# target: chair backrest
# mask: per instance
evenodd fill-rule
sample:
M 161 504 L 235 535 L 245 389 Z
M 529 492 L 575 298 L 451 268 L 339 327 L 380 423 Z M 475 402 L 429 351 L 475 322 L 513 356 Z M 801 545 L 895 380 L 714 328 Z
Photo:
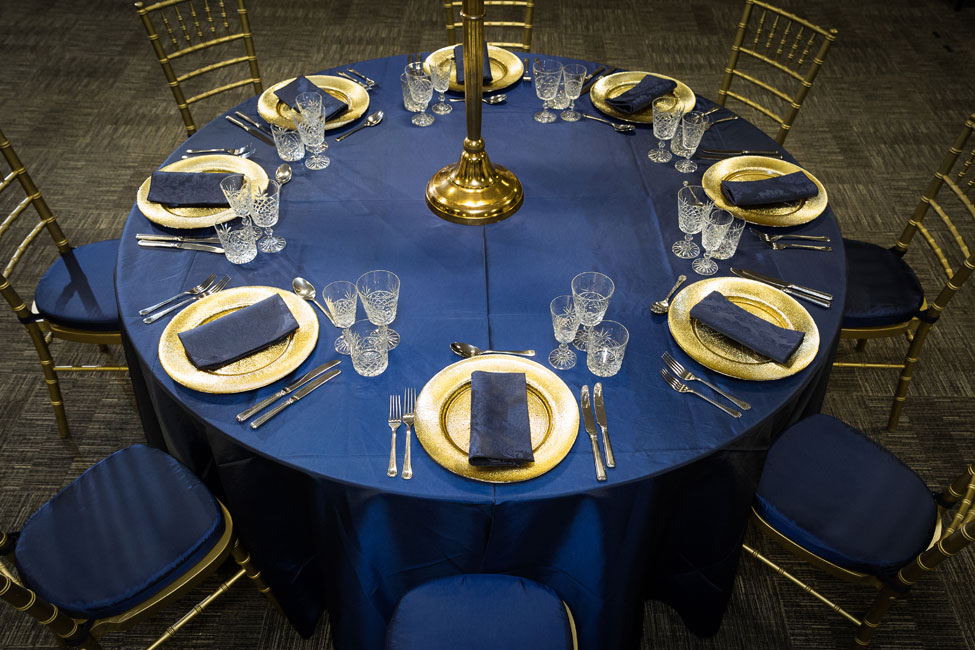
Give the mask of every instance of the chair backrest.
M 188 135 L 192 135 L 197 128 L 190 111 L 190 104 L 251 83 L 256 94 L 264 91 L 244 0 L 164 0 L 150 5 L 137 1 L 135 5 L 184 121 Z M 239 64 L 247 64 L 247 77 L 201 92 L 188 98 L 184 94 L 183 83 L 199 83 L 199 76 Z M 173 61 L 179 59 L 189 68 L 202 63 L 202 54 L 226 58 L 177 75 L 173 68 Z M 229 56 L 229 47 L 239 40 L 243 41 L 245 56 Z M 236 19 L 232 15 L 233 11 L 226 7 L 232 3 L 236 4 Z M 155 20 L 161 22 L 163 29 L 162 35 L 157 29 Z
M 758 0 L 746 0 L 744 9 L 716 102 L 725 106 L 728 99 L 737 100 L 773 119 L 780 126 L 775 139 L 780 145 L 784 142 L 838 32 L 834 29 L 827 30 L 797 16 Z M 730 90 L 734 79 L 748 83 L 764 101 L 746 98 L 742 93 Z M 780 109 L 769 108 L 767 101 Z
M 485 10 L 485 39 L 489 45 L 509 49 L 519 49 L 525 52 L 530 51 L 532 39 L 534 0 L 484 0 Z M 463 34 L 463 23 L 461 12 L 463 4 L 462 0 L 444 0 L 445 24 L 447 32 L 448 44 L 455 45 L 462 42 Z

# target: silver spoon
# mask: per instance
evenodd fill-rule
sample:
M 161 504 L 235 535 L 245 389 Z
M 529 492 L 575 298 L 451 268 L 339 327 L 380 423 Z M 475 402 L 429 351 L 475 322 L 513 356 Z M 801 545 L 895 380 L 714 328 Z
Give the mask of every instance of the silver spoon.
M 292 177 L 292 169 L 287 163 L 283 163 L 275 170 L 275 180 L 283 185 L 290 181 Z
M 610 125 L 618 132 L 623 133 L 628 133 L 632 132 L 636 129 L 633 125 L 627 124 L 616 123 L 581 112 L 580 113 L 583 117 Z
M 336 142 L 341 141 L 349 136 L 366 127 L 371 127 L 379 124 L 382 120 L 384 116 L 384 112 L 380 110 L 369 115 L 364 122 L 354 129 L 336 139 Z
M 315 300 L 316 294 L 316 289 L 310 282 L 300 277 L 295 277 L 292 284 L 294 293 L 300 297 L 313 303 L 324 313 L 333 326 L 336 326 L 330 313 Z
M 236 149 L 213 149 L 191 150 L 187 150 L 185 154 L 181 156 L 181 159 L 186 159 L 194 155 L 219 153 L 225 153 L 237 156 L 246 160 L 255 154 L 255 148 L 253 144 L 248 144 Z
M 665 298 L 663 300 L 659 300 L 651 304 L 651 311 L 657 314 L 665 314 L 668 312 L 670 304 L 669 302 L 671 297 L 684 281 L 686 281 L 686 275 L 681 274 L 672 288 Z
M 507 354 L 531 357 L 535 356 L 535 350 L 522 350 L 518 351 L 508 350 L 483 350 L 470 344 L 461 342 L 454 342 L 450 344 L 451 350 L 460 357 L 468 358 L 484 354 Z
M 487 97 L 483 97 L 482 101 L 487 104 L 492 105 L 501 103 L 507 100 L 507 94 L 500 94 Z M 453 102 L 464 102 L 466 98 L 448 98 L 448 101 Z

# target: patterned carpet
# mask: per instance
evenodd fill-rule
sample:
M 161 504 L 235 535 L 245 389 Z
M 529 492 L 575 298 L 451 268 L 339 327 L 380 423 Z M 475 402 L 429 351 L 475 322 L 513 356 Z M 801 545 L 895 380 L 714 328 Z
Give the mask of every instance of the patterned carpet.
M 831 203 L 847 236 L 890 246 L 968 112 L 975 108 L 975 6 L 955 13 L 953 0 L 827 2 L 805 3 L 789 0 L 783 5 L 818 24 L 839 29 L 839 38 L 798 119 L 788 147 L 829 189 Z M 2 5 L 0 121 L 75 244 L 117 236 L 142 181 L 185 136 L 182 124 L 131 3 L 23 0 Z M 74 438 L 59 440 L 33 349 L 11 315 L 0 322 L 5 349 L 0 367 L 0 485 L 0 525 L 14 530 L 52 494 L 100 457 L 142 438 L 127 377 L 64 376 L 63 381 Z M 898 433 L 882 432 L 895 379 L 893 371 L 839 369 L 833 373 L 825 410 L 863 429 L 912 465 L 934 489 L 943 486 L 972 459 L 975 354 L 969 341 L 975 321 L 975 292 L 967 287 L 929 338 Z M 637 69 L 649 69 L 680 78 L 701 94 L 715 97 L 741 7 L 740 0 L 605 0 L 538 0 L 533 50 Z M 250 12 L 262 73 L 269 82 L 343 63 L 442 47 L 441 4 L 432 0 L 327 3 L 308 0 L 251 0 Z M 669 607 L 647 603 L 643 648 L 700 649 L 734 648 L 823 649 L 848 645 L 854 628 L 750 559 L 745 559 L 721 632 L 705 641 L 691 636 Z M 975 554 L 969 549 L 914 589 L 907 601 L 895 604 L 876 638 L 877 648 L 975 648 Z M 329 627 L 324 620 L 311 640 L 302 640 L 259 595 L 239 587 L 190 625 L 170 647 L 291 649 L 330 647 Z M 49 633 L 10 607 L 0 607 L 0 648 L 55 648 Z M 29 252 L 15 280 L 26 295 L 55 254 L 46 248 Z M 870 594 L 816 574 L 818 585 L 859 614 Z M 108 637 L 104 647 L 145 648 L 162 625 L 162 621 Z M 243 89 L 234 97 L 223 95 L 196 110 L 201 124 L 247 95 Z M 867 350 L 874 359 L 896 361 L 899 345 L 873 342 Z M 928 288 L 934 287 L 934 268 L 913 248 L 907 259 L 919 268 Z M 748 539 L 803 575 L 813 575 L 753 534 Z M 60 361 L 85 361 L 87 352 L 58 342 L 54 350 Z

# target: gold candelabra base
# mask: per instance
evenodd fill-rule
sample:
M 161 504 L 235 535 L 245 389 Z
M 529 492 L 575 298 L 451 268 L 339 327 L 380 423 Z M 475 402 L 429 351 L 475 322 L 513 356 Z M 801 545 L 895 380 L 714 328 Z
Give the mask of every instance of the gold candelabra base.
M 483 140 L 473 141 L 465 139 L 464 150 L 458 163 L 448 165 L 437 172 L 426 185 L 426 203 L 433 212 L 445 220 L 466 225 L 477 225 L 498 222 L 512 215 L 521 207 L 524 197 L 522 186 L 517 177 L 504 167 L 492 165 L 484 148 Z

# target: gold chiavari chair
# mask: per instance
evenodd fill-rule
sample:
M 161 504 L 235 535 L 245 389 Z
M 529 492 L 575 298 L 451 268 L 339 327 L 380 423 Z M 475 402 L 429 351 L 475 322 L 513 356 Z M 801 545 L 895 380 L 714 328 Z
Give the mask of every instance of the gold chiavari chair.
M 58 377 L 58 372 L 81 371 L 126 372 L 128 367 L 115 365 L 55 365 L 49 345 L 53 338 L 98 345 L 104 353 L 108 344 L 122 344 L 114 286 L 114 264 L 119 240 L 108 240 L 73 248 L 11 144 L 0 130 L 0 150 L 10 170 L 0 182 L 0 196 L 5 206 L 16 204 L 0 224 L 0 250 L 12 254 L 0 275 L 0 291 L 31 339 L 37 352 L 61 437 L 69 437 L 69 429 Z M 33 305 L 29 307 L 22 296 L 11 284 L 11 276 L 26 255 L 34 262 L 37 255 L 27 253 L 43 230 L 47 232 L 60 256 L 47 270 L 35 288 Z M 18 218 L 29 206 L 33 207 L 40 220 L 30 228 L 18 223 Z M 26 196 L 18 202 L 11 188 L 19 184 Z M 16 225 L 27 232 L 22 239 L 15 240 Z
M 911 379 L 925 341 L 931 329 L 975 268 L 975 256 L 949 215 L 949 210 L 975 218 L 975 207 L 970 197 L 975 186 L 975 174 L 971 173 L 975 158 L 975 146 L 969 151 L 953 176 L 952 171 L 968 145 L 975 123 L 975 112 L 967 120 L 923 194 L 919 203 L 893 248 L 889 249 L 856 240 L 845 240 L 848 267 L 847 298 L 840 337 L 858 340 L 857 350 L 862 351 L 869 338 L 906 336 L 908 345 L 904 360 L 897 363 L 880 363 L 837 361 L 833 366 L 890 369 L 900 369 L 900 374 L 887 424 L 888 431 L 894 431 L 901 415 Z M 922 286 L 915 271 L 902 259 L 917 233 L 934 253 L 947 278 L 932 304 L 927 303 Z M 923 222 L 930 209 L 939 217 L 941 229 L 936 220 L 930 228 Z M 957 247 L 956 262 L 949 260 L 950 246 Z
M 190 105 L 218 94 L 250 84 L 257 95 L 264 91 L 246 7 L 243 0 L 164 0 L 148 5 L 137 1 L 135 5 L 184 121 L 188 136 L 192 135 L 198 128 L 190 111 Z M 189 97 L 184 96 L 183 83 L 197 83 L 200 76 L 239 64 L 247 64 L 247 76 Z M 210 50 L 209 55 L 228 56 L 229 45 L 239 40 L 243 41 L 245 55 L 228 58 L 176 75 L 172 62 L 178 59 L 188 67 L 201 63 L 200 58 L 205 51 Z M 162 35 L 157 31 L 155 20 L 161 21 L 164 31 Z M 232 17 L 233 10 L 227 8 L 231 4 L 236 4 L 237 19 Z
M 486 17 L 484 22 L 485 38 L 489 45 L 509 49 L 519 49 L 525 52 L 530 51 L 532 41 L 534 0 L 484 0 Z M 461 15 L 463 0 L 444 0 L 445 23 L 449 45 L 456 45 L 460 43 L 463 35 L 463 21 Z
M 84 473 L 32 515 L 19 533 L 7 534 L 0 530 L 0 598 L 49 628 L 61 645 L 86 650 L 99 650 L 99 638 L 107 632 L 127 628 L 150 617 L 186 595 L 232 556 L 240 568 L 214 591 L 171 626 L 148 649 L 156 649 L 245 575 L 276 607 L 276 602 L 249 556 L 237 540 L 229 512 L 190 471 L 164 452 L 137 444 L 110 455 Z M 10 567 L 2 560 L 5 555 L 15 558 Z
M 834 29 L 827 30 L 797 16 L 759 0 L 746 0 L 744 9 L 716 102 L 724 107 L 729 99 L 741 102 L 774 120 L 780 126 L 775 139 L 781 146 L 785 140 L 838 32 Z M 732 82 L 736 79 L 747 83 L 763 100 L 749 99 L 739 92 L 731 90 Z M 769 107 L 765 102 L 770 102 L 772 106 L 781 106 L 778 110 Z

